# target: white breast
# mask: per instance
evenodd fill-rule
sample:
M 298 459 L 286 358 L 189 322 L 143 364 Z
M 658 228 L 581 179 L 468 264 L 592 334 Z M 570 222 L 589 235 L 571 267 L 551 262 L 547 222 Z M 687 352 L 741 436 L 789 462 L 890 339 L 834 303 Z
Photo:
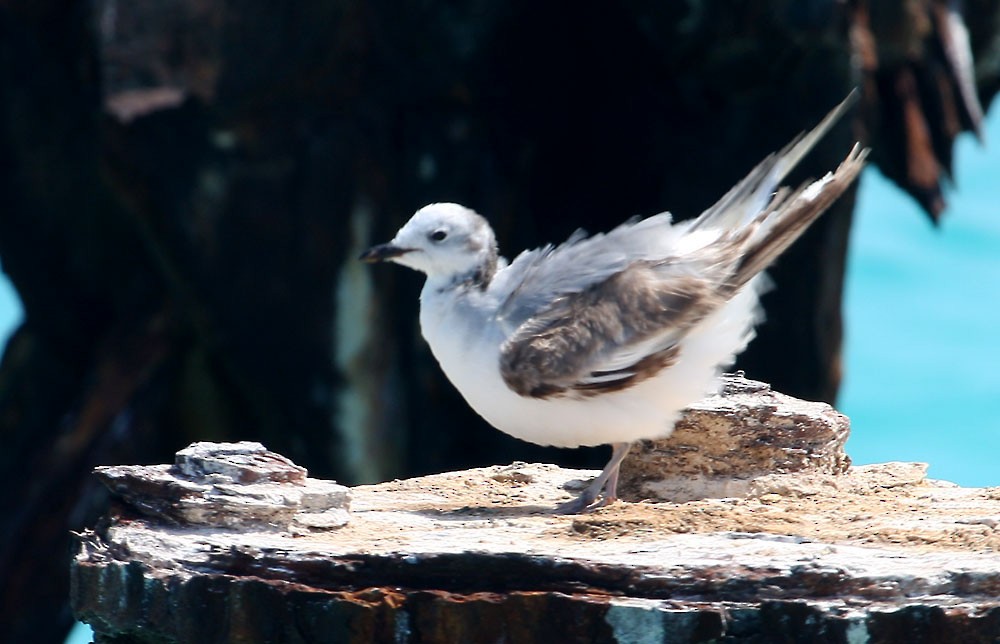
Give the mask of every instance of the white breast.
M 572 448 L 668 436 L 683 409 L 715 388 L 719 372 L 745 347 L 752 335 L 753 312 L 757 300 L 755 288 L 747 288 L 714 314 L 705 319 L 687 338 L 677 363 L 657 376 L 623 390 L 591 397 L 557 397 L 542 399 L 520 396 L 509 389 L 501 378 L 499 367 L 499 348 L 505 336 L 491 315 L 489 303 L 461 297 L 454 291 L 441 293 L 426 286 L 421 297 L 420 323 L 423 335 L 445 374 L 474 410 L 496 428 L 519 439 L 538 444 Z

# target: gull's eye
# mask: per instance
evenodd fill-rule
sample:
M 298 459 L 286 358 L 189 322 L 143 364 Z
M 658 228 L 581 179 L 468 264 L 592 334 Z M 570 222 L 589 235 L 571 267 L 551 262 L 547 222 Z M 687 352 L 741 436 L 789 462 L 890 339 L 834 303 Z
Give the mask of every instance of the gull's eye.
M 440 242 L 447 238 L 447 231 L 439 229 L 429 234 L 428 237 L 431 241 L 436 242 Z

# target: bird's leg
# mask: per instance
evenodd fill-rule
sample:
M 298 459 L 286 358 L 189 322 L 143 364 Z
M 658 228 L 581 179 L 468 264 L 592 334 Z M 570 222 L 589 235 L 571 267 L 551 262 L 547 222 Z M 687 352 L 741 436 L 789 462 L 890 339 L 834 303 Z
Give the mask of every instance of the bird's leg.
M 599 476 L 588 486 L 580 496 L 573 500 L 557 506 L 556 512 L 563 514 L 574 514 L 587 511 L 591 511 L 609 504 L 617 499 L 617 487 L 620 464 L 630 449 L 630 443 L 614 443 L 611 457 Z

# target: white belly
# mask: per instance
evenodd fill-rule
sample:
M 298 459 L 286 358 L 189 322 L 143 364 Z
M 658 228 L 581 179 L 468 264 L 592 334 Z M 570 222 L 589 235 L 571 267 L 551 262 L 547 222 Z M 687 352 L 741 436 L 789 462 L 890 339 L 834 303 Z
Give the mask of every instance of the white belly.
M 537 444 L 564 447 L 578 447 L 668 436 L 684 408 L 716 389 L 719 374 L 746 345 L 752 335 L 751 323 L 757 298 L 754 288 L 747 288 L 688 335 L 676 364 L 657 375 L 627 389 L 595 396 L 576 398 L 566 396 L 543 399 L 521 396 L 509 389 L 502 379 L 499 368 L 499 348 L 505 336 L 491 320 L 485 318 L 463 326 L 443 323 L 457 314 L 452 300 L 436 300 L 430 308 L 423 301 L 420 316 L 423 334 L 445 374 L 474 410 L 497 429 L 517 438 Z M 461 319 L 475 318 L 469 311 L 463 311 Z

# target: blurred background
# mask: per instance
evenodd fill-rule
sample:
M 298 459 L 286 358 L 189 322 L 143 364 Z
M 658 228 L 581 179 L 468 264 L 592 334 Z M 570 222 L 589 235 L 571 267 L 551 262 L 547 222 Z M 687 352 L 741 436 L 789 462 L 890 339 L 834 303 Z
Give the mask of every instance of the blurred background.
M 1000 372 L 992 366 L 1000 363 L 1000 174 L 1000 109 L 992 108 L 985 123 L 985 146 L 966 134 L 956 144 L 954 185 L 946 215 L 937 227 L 922 219 L 917 205 L 872 167 L 864 172 L 851 235 L 845 305 L 845 376 L 836 406 L 852 419 L 852 434 L 846 449 L 856 464 L 897 460 L 929 463 L 929 476 L 969 486 L 1000 486 L 1000 471 L 995 454 L 1000 453 Z
M 832 170 L 858 139 L 873 150 L 860 192 L 840 200 L 771 272 L 777 287 L 765 298 L 768 320 L 738 366 L 790 395 L 835 403 L 854 419 L 849 451 L 857 462 L 916 460 L 931 462 L 931 475 L 970 485 L 1000 485 L 989 456 L 996 447 L 998 284 L 1000 169 L 998 116 L 983 117 L 1000 84 L 1000 7 L 988 0 L 835 0 L 636 2 L 542 6 L 524 0 L 404 3 L 350 0 L 227 3 L 218 0 L 0 0 L 0 267 L 0 326 L 5 343 L 0 369 L 0 481 L 0 630 L 12 641 L 60 642 L 73 621 L 66 605 L 70 532 L 93 524 L 108 502 L 88 474 L 98 464 L 170 462 L 175 451 L 196 440 L 258 440 L 321 476 L 356 483 L 514 460 L 601 466 L 607 450 L 549 450 L 521 443 L 492 430 L 469 410 L 438 370 L 416 327 L 420 276 L 355 261 L 368 244 L 387 240 L 415 209 L 431 201 L 459 201 L 489 217 L 505 254 L 565 238 L 576 228 L 604 231 L 630 216 L 671 210 L 678 219 L 698 215 L 765 156 L 813 125 L 856 86 L 861 89 L 858 107 L 814 150 L 792 182 Z

